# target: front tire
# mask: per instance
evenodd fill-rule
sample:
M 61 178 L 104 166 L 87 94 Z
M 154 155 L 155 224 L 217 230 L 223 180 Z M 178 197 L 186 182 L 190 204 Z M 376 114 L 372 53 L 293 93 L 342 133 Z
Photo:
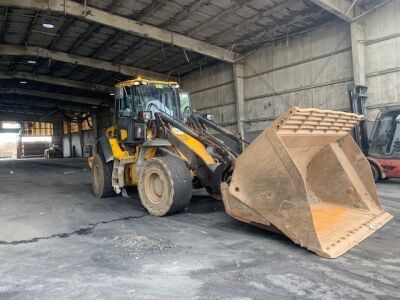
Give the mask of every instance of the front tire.
M 93 191 L 97 198 L 102 198 L 114 196 L 115 192 L 112 186 L 112 180 L 113 162 L 105 162 L 103 156 L 95 153 L 92 168 L 92 187 Z
M 142 205 L 151 215 L 158 216 L 162 216 L 181 211 L 189 205 L 192 195 L 192 180 L 189 169 L 181 159 L 171 156 L 163 156 L 150 159 L 144 163 L 140 173 L 140 178 L 138 186 L 138 190 Z
M 371 168 L 374 180 L 376 182 L 380 179 L 381 179 L 380 171 L 379 170 L 375 165 L 371 164 Z

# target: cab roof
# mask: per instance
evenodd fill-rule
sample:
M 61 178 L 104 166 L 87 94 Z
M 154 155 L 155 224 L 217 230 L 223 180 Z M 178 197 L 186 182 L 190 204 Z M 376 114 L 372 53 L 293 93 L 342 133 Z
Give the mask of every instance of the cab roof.
M 135 85 L 136 82 L 140 82 L 138 83 L 141 84 L 144 82 L 146 83 L 144 84 L 159 84 L 171 86 L 176 85 L 178 85 L 178 83 L 173 81 L 165 81 L 151 80 L 139 78 L 135 78 L 137 79 L 128 80 L 123 82 L 121 82 L 115 85 L 116 88 L 124 86 L 125 87 Z

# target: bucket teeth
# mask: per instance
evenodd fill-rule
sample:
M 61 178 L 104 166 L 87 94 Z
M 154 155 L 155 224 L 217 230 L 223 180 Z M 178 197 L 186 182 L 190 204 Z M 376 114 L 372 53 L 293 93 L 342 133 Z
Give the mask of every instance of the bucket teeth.
M 379 200 L 369 163 L 349 133 L 363 117 L 353 114 L 326 110 L 310 109 L 302 109 L 294 107 L 282 115 L 268 128 L 238 157 L 230 184 L 222 183 L 221 188 L 225 208 L 228 214 L 239 220 L 267 228 L 276 228 L 296 243 L 324 257 L 334 258 L 346 252 L 390 220 L 392 216 L 384 211 Z

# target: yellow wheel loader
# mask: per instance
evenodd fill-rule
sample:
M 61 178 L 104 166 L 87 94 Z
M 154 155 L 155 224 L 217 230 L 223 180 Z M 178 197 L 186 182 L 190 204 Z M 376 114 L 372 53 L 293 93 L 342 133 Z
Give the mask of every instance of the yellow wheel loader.
M 277 119 L 254 141 L 240 155 L 211 133 L 216 132 L 239 143 L 245 143 L 238 134 L 229 131 L 191 109 L 189 95 L 181 91 L 177 83 L 135 79 L 116 85 L 116 122 L 98 142 L 98 153 L 89 159 L 93 177 L 93 191 L 98 198 L 124 193 L 127 186 L 137 186 L 142 205 L 151 215 L 162 216 L 181 211 L 189 205 L 193 188 L 204 187 L 214 197 L 221 196 L 227 213 L 234 218 L 257 226 L 281 232 L 294 242 L 324 257 L 333 258 L 340 256 L 389 221 L 393 217 L 384 211 L 379 200 L 369 164 L 349 133 L 362 117 L 354 114 L 324 110 L 292 108 Z

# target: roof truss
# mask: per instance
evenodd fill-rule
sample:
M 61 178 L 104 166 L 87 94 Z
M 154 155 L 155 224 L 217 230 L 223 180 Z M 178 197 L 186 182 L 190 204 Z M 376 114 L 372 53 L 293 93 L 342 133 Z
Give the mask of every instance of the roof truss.
M 236 53 L 218 46 L 202 41 L 165 29 L 143 23 L 89 6 L 68 0 L 0 0 L 0 6 L 7 6 L 25 8 L 36 10 L 44 10 L 52 12 L 65 14 L 90 21 L 99 24 L 137 35 L 155 40 L 163 43 L 173 45 L 224 61 L 232 63 L 235 59 Z
M 49 58 L 53 60 L 68 63 L 85 66 L 97 69 L 120 73 L 124 75 L 132 77 L 136 75 L 147 78 L 165 80 L 167 75 L 124 65 L 122 65 L 105 61 L 67 53 L 59 51 L 46 49 L 41 47 L 29 47 L 10 45 L 4 45 L 0 45 L 0 51 L 1 55 L 10 56 L 33 56 L 45 58 Z
M 319 6 L 330 12 L 343 20 L 347 22 L 352 22 L 352 21 L 354 17 L 354 8 L 357 1 L 358 0 L 308 0 Z
M 0 79 L 12 79 L 10 78 L 18 79 L 22 79 L 39 82 L 55 85 L 63 86 L 68 87 L 97 92 L 101 92 L 108 93 L 112 92 L 114 88 L 113 87 L 97 84 L 80 81 L 71 80 L 57 77 L 35 74 L 24 72 L 15 72 L 17 73 L 9 72 L 0 72 Z
M 38 97 L 43 98 L 52 99 L 56 102 L 57 101 L 62 101 L 79 103 L 93 105 L 97 106 L 102 105 L 108 105 L 107 100 L 79 96 L 62 94 L 58 93 L 33 90 L 22 88 L 0 88 L 0 95 L 21 95 Z

